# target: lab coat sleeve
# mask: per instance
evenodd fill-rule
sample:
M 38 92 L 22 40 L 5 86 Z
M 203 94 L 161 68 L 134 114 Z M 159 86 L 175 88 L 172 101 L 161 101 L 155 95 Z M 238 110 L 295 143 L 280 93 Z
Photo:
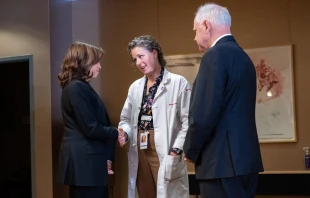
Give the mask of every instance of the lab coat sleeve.
M 128 140 L 130 140 L 132 135 L 131 117 L 132 112 L 133 90 L 133 85 L 131 85 L 128 91 L 128 94 L 125 103 L 121 112 L 120 119 L 120 121 L 118 127 L 123 129 L 127 134 L 128 136 Z
M 178 148 L 182 150 L 183 150 L 183 147 L 186 135 L 188 128 L 188 116 L 190 100 L 191 92 L 191 86 L 189 82 L 184 78 L 182 78 L 182 84 L 178 98 L 178 110 L 177 112 L 182 126 L 177 136 L 173 146 L 174 148 Z

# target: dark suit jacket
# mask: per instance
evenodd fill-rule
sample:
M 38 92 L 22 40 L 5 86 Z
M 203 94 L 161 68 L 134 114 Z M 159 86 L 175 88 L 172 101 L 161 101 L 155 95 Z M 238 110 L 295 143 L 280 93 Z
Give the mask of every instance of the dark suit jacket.
M 107 184 L 107 160 L 113 161 L 114 156 L 115 142 L 118 136 L 118 132 L 116 128 L 111 126 L 106 109 L 102 101 L 90 84 L 78 80 L 74 80 L 64 87 L 61 98 L 61 105 L 63 117 L 65 132 L 64 132 L 59 155 L 59 177 L 60 183 L 68 185 L 85 186 L 103 186 Z
M 262 171 L 263 169 L 255 119 L 256 93 L 256 72 L 252 61 L 235 40 L 232 36 L 225 36 L 219 40 L 216 44 L 205 53 L 201 61 L 200 67 L 194 83 L 191 98 L 189 114 L 189 127 L 184 146 L 184 151 L 187 158 L 195 161 L 195 171 L 197 179 L 207 179 L 231 177 L 241 175 L 245 175 Z

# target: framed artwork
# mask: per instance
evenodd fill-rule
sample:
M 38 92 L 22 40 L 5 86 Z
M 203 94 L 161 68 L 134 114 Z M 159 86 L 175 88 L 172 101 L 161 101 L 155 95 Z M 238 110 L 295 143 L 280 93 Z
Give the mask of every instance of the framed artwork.
M 284 46 L 266 47 L 262 48 L 248 49 L 245 50 L 250 57 L 255 66 L 257 77 L 257 90 L 256 113 L 256 120 L 259 138 L 261 142 L 297 142 L 295 115 L 294 88 L 293 68 L 292 45 L 286 45 Z
M 248 54 L 252 61 L 256 70 L 257 78 L 257 89 L 256 112 L 256 121 L 259 140 L 262 143 L 289 142 L 297 142 L 295 111 L 294 79 L 293 68 L 292 45 L 283 45 L 285 46 L 265 47 L 261 48 L 245 49 L 245 52 Z M 169 71 L 182 75 L 192 84 L 193 84 L 198 71 L 202 55 L 202 53 L 198 54 L 174 55 L 165 57 L 167 62 L 167 67 Z

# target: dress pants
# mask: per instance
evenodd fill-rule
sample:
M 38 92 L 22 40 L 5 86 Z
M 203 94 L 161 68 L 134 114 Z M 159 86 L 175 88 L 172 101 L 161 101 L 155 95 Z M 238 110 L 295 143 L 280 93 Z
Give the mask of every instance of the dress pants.
M 107 198 L 109 197 L 108 193 L 108 189 L 107 186 L 90 187 L 86 186 L 70 186 L 70 190 L 69 192 L 70 198 Z
M 201 198 L 254 198 L 255 196 L 256 191 L 258 182 L 258 173 L 254 173 L 256 174 L 252 174 L 240 176 L 226 178 L 222 178 L 205 180 L 199 180 Z
M 154 139 L 154 130 L 148 130 L 149 133 L 148 138 L 148 148 L 146 149 L 140 149 L 140 141 L 138 141 L 138 156 L 139 160 L 138 164 L 137 181 L 136 180 L 139 198 L 156 198 L 157 190 L 157 179 L 159 167 L 159 159 L 156 151 Z M 140 134 L 144 132 L 143 130 L 139 130 L 138 135 L 138 140 L 140 140 Z

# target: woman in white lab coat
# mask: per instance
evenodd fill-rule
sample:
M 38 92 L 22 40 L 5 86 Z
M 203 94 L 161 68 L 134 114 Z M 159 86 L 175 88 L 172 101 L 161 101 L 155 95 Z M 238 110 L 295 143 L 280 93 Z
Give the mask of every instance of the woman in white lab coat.
M 120 135 L 119 140 L 121 146 L 129 142 L 128 162 L 129 166 L 128 194 L 128 198 L 136 198 L 136 189 L 140 198 L 188 198 L 189 194 L 187 170 L 182 152 L 184 142 L 188 127 L 188 113 L 191 90 L 189 82 L 182 76 L 168 72 L 165 68 L 166 63 L 160 46 L 154 38 L 146 35 L 134 38 L 128 45 L 128 50 L 133 62 L 136 66 L 145 76 L 135 81 L 129 88 L 128 95 L 121 113 L 121 120 L 119 124 Z M 146 142 L 145 135 L 147 136 Z

